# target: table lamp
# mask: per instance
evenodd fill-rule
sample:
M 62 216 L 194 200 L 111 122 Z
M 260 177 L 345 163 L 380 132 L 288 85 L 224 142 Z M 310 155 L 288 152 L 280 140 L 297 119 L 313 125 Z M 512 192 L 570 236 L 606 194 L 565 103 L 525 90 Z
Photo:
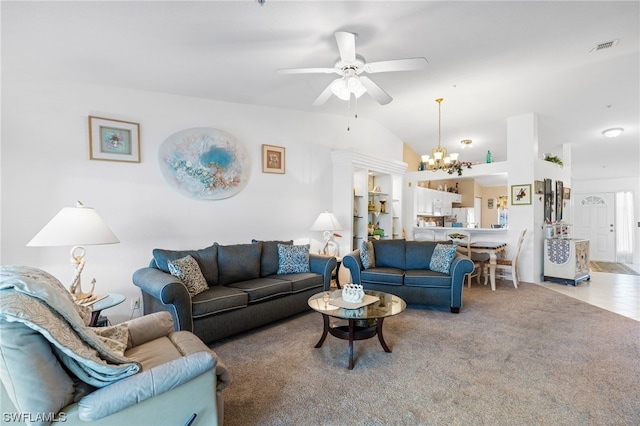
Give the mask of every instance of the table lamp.
M 311 228 L 312 231 L 324 231 L 323 235 L 325 243 L 321 251 L 322 254 L 326 255 L 330 254 L 328 248 L 331 242 L 331 238 L 334 231 L 342 230 L 343 229 L 334 214 L 327 211 L 321 213 L 313 224 Z
M 86 293 L 82 291 L 81 282 L 81 274 L 85 264 L 84 256 L 85 252 L 84 245 L 95 245 L 119 243 L 118 239 L 94 209 L 83 205 L 80 201 L 76 201 L 76 207 L 65 207 L 45 225 L 39 233 L 29 242 L 26 246 L 73 246 L 70 252 L 70 262 L 74 265 L 75 273 L 69 290 L 78 303 L 88 303 L 94 298 L 93 293 L 95 286 L 95 279 L 93 279 L 91 289 Z

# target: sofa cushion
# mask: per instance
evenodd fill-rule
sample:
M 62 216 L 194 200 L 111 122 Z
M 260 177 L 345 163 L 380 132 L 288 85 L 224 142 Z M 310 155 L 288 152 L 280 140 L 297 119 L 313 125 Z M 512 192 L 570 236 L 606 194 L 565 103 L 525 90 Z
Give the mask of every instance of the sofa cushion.
M 445 274 L 449 274 L 451 264 L 456 254 L 457 246 L 452 244 L 437 244 L 435 248 L 432 256 L 430 262 L 429 268 L 433 271 L 440 272 Z
M 406 241 L 406 248 L 405 258 L 406 266 L 405 264 L 406 270 L 429 269 L 430 261 L 434 250 L 437 243 L 432 241 Z
M 182 280 L 191 296 L 194 296 L 206 290 L 208 286 L 198 264 L 192 256 L 188 255 L 186 257 L 179 259 L 168 261 L 169 270 L 172 275 Z
M 403 280 L 404 272 L 402 269 L 381 267 L 375 266 L 377 267 L 365 270 L 361 272 L 361 283 L 365 284 L 369 283 L 395 285 L 403 285 Z
M 294 293 L 312 288 L 318 287 L 322 287 L 324 283 L 323 276 L 319 274 L 313 273 L 295 273 L 293 274 L 284 274 L 270 277 L 274 278 L 291 282 L 291 289 Z
M 237 244 L 235 245 L 218 245 L 218 259 L 219 283 L 222 285 L 259 278 L 260 274 L 261 245 L 257 244 Z
M 262 301 L 268 299 L 291 293 L 291 283 L 292 282 L 278 279 L 266 278 L 260 278 L 251 280 L 233 283 L 227 286 L 244 291 L 248 295 L 249 303 Z
M 404 281 L 404 285 L 411 287 L 440 287 L 447 288 L 451 287 L 451 277 L 450 275 L 430 270 L 422 269 L 424 270 L 409 270 L 405 271 Z
M 57 413 L 62 408 L 74 401 L 74 383 L 57 359 L 52 350 L 50 343 L 38 332 L 21 323 L 0 321 L 0 334 L 3 340 L 0 350 L 0 376 L 8 395 L 18 411 L 25 414 L 30 413 L 33 419 L 44 413 Z M 30 424 L 46 424 L 43 422 L 34 422 Z
M 310 272 L 309 261 L 309 245 L 290 245 L 278 244 L 278 254 L 279 264 L 277 274 L 305 273 Z
M 156 266 L 161 270 L 167 273 L 171 273 L 168 267 L 168 261 L 183 258 L 188 255 L 192 256 L 198 264 L 203 275 L 210 286 L 218 284 L 218 273 L 217 244 L 198 250 L 182 250 L 178 251 L 174 250 L 154 249 L 153 255 Z
M 278 251 L 277 244 L 293 245 L 293 240 L 285 241 L 262 241 L 253 239 L 251 243 L 257 244 L 261 244 L 261 264 L 260 277 L 266 277 L 272 275 L 277 274 L 279 263 Z
M 376 259 L 376 267 L 380 267 L 395 268 L 405 270 L 405 240 L 372 240 Z
M 247 307 L 248 301 L 248 295 L 243 291 L 233 288 L 222 286 L 214 286 L 197 295 L 192 298 L 192 314 L 193 318 L 197 318 L 235 309 Z
M 361 262 L 364 269 L 368 269 L 376 266 L 375 257 L 374 247 L 372 241 L 363 241 L 361 245 L 360 258 L 361 256 Z

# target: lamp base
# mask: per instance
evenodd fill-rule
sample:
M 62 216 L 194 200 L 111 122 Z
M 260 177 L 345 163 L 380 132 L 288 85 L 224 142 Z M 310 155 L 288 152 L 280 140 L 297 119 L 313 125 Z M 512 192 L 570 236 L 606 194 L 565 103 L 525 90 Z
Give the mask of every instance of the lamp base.
M 83 292 L 81 284 L 81 274 L 85 264 L 84 256 L 85 252 L 84 248 L 80 246 L 74 246 L 71 250 L 70 254 L 71 258 L 70 261 L 75 267 L 75 273 L 71 284 L 69 290 L 76 302 L 76 303 L 83 304 L 90 302 L 95 297 L 93 293 L 96 281 L 94 277 L 91 282 L 92 286 L 89 292 Z

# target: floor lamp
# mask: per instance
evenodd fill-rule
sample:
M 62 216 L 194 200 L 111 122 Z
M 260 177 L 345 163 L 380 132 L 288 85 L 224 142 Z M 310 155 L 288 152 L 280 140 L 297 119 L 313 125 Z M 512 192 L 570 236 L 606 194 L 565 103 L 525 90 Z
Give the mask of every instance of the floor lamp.
M 95 286 L 95 279 L 92 280 L 92 288 L 87 292 L 83 292 L 81 285 L 81 274 L 85 264 L 84 256 L 85 252 L 84 245 L 97 245 L 119 243 L 118 239 L 94 209 L 89 207 L 85 207 L 79 200 L 74 207 L 65 207 L 45 225 L 42 229 L 26 246 L 73 246 L 70 252 L 70 261 L 74 267 L 75 272 L 69 290 L 79 304 L 95 301 L 93 293 Z

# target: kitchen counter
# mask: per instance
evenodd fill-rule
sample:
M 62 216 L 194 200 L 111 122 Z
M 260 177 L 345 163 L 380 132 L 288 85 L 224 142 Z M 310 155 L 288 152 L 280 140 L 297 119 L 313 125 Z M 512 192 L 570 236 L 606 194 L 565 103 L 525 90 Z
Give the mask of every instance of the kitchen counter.
M 501 234 L 506 234 L 510 228 L 481 228 L 447 227 L 436 226 L 436 227 L 431 226 L 425 227 L 417 227 L 417 226 L 413 228 L 414 232 L 418 232 L 421 230 L 429 229 L 444 233 L 445 232 L 453 230 L 461 230 L 469 232 L 472 234 L 486 234 L 490 235 Z

